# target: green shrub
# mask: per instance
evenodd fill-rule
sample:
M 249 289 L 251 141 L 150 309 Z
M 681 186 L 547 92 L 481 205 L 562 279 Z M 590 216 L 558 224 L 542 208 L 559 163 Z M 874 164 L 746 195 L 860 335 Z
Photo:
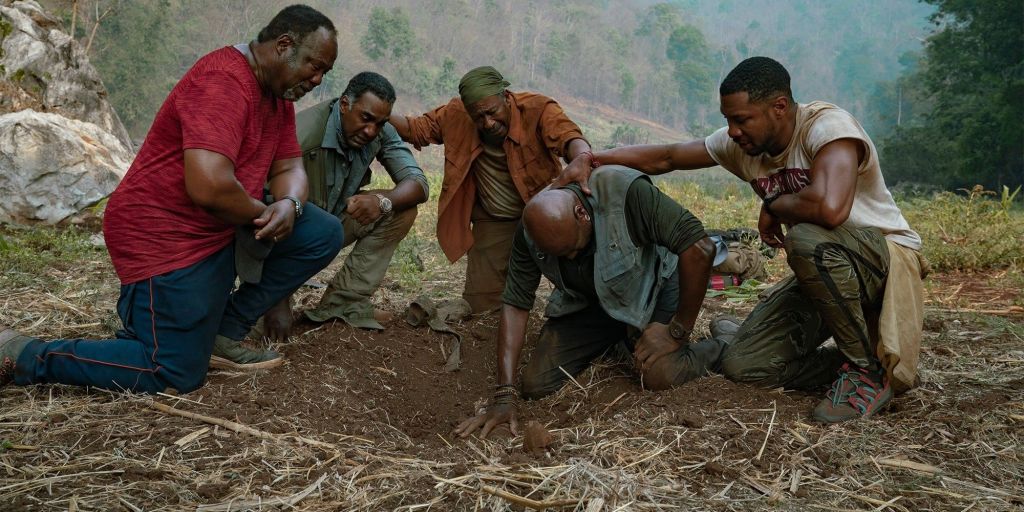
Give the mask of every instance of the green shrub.
M 997 268 L 1018 267 L 1024 265 L 1024 213 L 1014 203 L 1020 188 L 1011 193 L 1005 186 L 1000 195 L 977 186 L 965 195 L 948 192 L 939 193 L 930 199 L 912 199 L 904 203 L 901 207 L 910 225 L 922 236 L 925 254 L 935 270 L 981 270 Z

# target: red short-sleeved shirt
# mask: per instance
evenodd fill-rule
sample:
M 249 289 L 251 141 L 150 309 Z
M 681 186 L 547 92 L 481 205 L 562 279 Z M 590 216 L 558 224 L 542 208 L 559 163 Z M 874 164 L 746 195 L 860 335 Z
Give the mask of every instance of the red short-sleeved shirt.
M 296 137 L 293 104 L 263 94 L 245 57 L 233 47 L 225 47 L 202 57 L 176 85 L 158 112 L 142 147 L 126 175 L 109 200 L 104 219 L 104 235 L 113 264 L 122 284 L 128 284 L 189 266 L 211 255 L 231 243 L 235 227 L 215 218 L 193 203 L 187 194 L 184 181 L 184 149 L 206 149 L 225 155 L 234 163 L 236 179 L 253 198 L 260 198 L 272 161 L 302 156 Z

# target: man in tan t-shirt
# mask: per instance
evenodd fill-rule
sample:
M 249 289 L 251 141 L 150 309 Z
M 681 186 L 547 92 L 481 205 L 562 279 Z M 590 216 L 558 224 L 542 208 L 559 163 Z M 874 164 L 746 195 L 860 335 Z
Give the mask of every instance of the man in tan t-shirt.
M 814 417 L 826 423 L 873 416 L 890 402 L 894 387 L 899 391 L 915 385 L 921 326 L 921 239 L 907 223 L 884 184 L 875 147 L 858 122 L 846 111 L 825 102 L 798 104 L 792 98 L 789 74 L 781 64 L 765 56 L 743 60 L 721 83 L 721 111 L 729 124 L 707 138 L 676 144 L 623 147 L 592 155 L 600 164 L 620 164 L 655 174 L 720 165 L 748 183 L 763 200 L 758 225 L 762 239 L 771 246 L 786 248 L 787 262 L 795 274 L 769 290 L 741 326 L 718 319 L 712 323 L 712 334 L 732 338 L 722 358 L 723 371 L 729 379 L 765 387 L 816 388 L 835 380 L 826 398 L 814 409 Z M 884 339 L 892 314 L 888 313 L 896 303 L 910 309 L 918 325 L 901 327 L 896 344 Z M 885 287 L 891 273 L 910 283 L 909 300 L 896 301 Z M 595 162 L 573 162 L 558 181 L 584 181 Z M 821 346 L 831 336 L 837 346 Z

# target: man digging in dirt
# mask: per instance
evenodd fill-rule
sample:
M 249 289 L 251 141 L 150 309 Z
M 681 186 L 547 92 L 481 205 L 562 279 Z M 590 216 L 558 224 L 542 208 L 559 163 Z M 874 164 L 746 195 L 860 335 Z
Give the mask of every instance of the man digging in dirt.
M 582 372 L 594 359 L 624 343 L 632 353 L 646 388 L 660 390 L 697 378 L 717 368 L 725 343 L 717 338 L 688 343 L 705 295 L 715 249 L 698 218 L 660 192 L 642 172 L 612 165 L 595 171 L 588 184 L 593 193 L 588 198 L 577 184 L 542 192 L 526 205 L 522 223 L 516 232 L 503 299 L 498 338 L 498 383 L 493 403 L 484 413 L 460 423 L 455 432 L 464 438 L 481 428 L 484 437 L 497 425 L 508 422 L 517 431 L 515 378 L 524 341 L 527 321 L 542 274 L 555 285 L 546 312 L 547 319 L 522 378 L 522 397 L 533 400 L 557 391 L 571 376 Z
M 722 360 L 723 372 L 730 379 L 763 387 L 816 388 L 836 380 L 812 415 L 821 422 L 837 422 L 874 415 L 889 403 L 894 391 L 915 386 L 923 317 L 922 277 L 928 266 L 920 257 L 921 237 L 911 229 L 885 186 L 874 144 L 856 120 L 844 110 L 824 102 L 797 104 L 792 97 L 789 74 L 780 63 L 762 56 L 742 61 L 721 83 L 721 111 L 729 124 L 705 139 L 666 145 L 649 145 L 618 148 L 593 155 L 601 162 L 625 165 L 655 174 L 720 165 L 750 184 L 763 201 L 758 226 L 763 241 L 775 247 L 784 247 L 793 275 L 770 290 L 741 325 Z M 584 181 L 590 170 L 585 161 L 566 169 L 562 181 Z M 821 346 L 831 336 L 838 346 Z
M 525 202 L 546 187 L 562 170 L 561 158 L 570 161 L 590 152 L 590 146 L 575 123 L 570 120 L 554 100 L 536 93 L 507 91 L 509 84 L 493 67 L 485 66 L 471 70 L 459 82 L 459 97 L 419 117 L 391 116 L 390 121 L 404 140 L 419 148 L 432 144 L 444 144 L 445 163 L 443 184 L 438 203 L 437 239 L 445 255 L 453 263 L 468 252 L 466 280 L 463 296 L 475 314 L 500 308 L 513 236 Z
M 408 148 L 388 121 L 396 96 L 392 84 L 384 77 L 374 72 L 362 72 L 352 78 L 340 98 L 326 101 L 301 112 L 296 116 L 297 133 L 303 153 L 303 164 L 309 179 L 310 201 L 341 220 L 345 244 L 356 243 L 339 271 L 332 279 L 318 306 L 304 314 L 316 323 L 338 317 L 354 327 L 380 329 L 390 316 L 387 312 L 375 309 L 370 301 L 384 277 L 394 252 L 415 221 L 418 205 L 429 198 L 429 190 L 426 177 Z M 264 333 L 273 341 L 284 342 L 290 333 L 292 316 L 289 297 L 266 313 L 264 320 Z M 370 165 L 376 158 L 396 185 L 390 190 L 359 190 L 371 180 Z
M 293 102 L 320 84 L 338 54 L 334 25 L 317 10 L 297 5 L 280 11 L 251 43 L 219 49 L 203 57 L 180 80 L 162 106 L 136 159 L 111 197 L 105 213 L 104 232 L 111 258 L 122 284 L 118 310 L 123 326 L 116 339 L 102 341 L 71 339 L 43 342 L 0 326 L 0 384 L 61 383 L 137 392 L 191 391 L 203 385 L 212 354 L 229 367 L 244 369 L 273 367 L 282 362 L 276 352 L 246 349 L 239 343 L 262 314 L 331 262 L 341 248 L 342 230 L 336 218 L 305 202 L 307 182 L 295 133 Z M 267 205 L 261 199 L 265 182 L 276 200 Z M 233 292 L 237 270 L 244 282 Z

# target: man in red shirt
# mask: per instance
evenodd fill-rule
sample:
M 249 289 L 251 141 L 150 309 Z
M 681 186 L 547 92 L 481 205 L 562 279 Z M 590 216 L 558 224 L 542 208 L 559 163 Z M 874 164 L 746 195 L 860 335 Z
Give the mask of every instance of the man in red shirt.
M 338 220 L 306 202 L 307 184 L 295 131 L 293 102 L 320 84 L 337 55 L 336 31 L 330 20 L 312 8 L 296 5 L 281 10 L 250 44 L 221 48 L 201 58 L 178 83 L 163 104 L 136 159 L 108 203 L 103 230 L 111 258 L 122 284 L 118 310 L 124 327 L 113 340 L 58 340 L 45 343 L 0 326 L 0 384 L 62 383 L 138 392 L 191 391 L 203 385 L 212 353 L 219 365 L 240 368 L 273 367 L 282 361 L 277 353 L 246 349 L 239 344 L 259 316 L 331 262 L 340 249 L 343 236 Z M 263 202 L 263 185 L 268 182 L 272 200 Z M 236 272 L 243 282 L 234 290 Z

